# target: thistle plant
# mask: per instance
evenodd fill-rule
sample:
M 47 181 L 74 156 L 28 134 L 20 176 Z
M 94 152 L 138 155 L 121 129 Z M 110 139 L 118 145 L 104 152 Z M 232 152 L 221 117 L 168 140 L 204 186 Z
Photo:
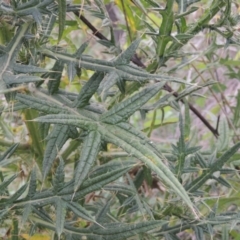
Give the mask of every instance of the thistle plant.
M 51 235 L 53 239 L 157 239 L 164 237 L 168 239 L 178 239 L 177 234 L 188 229 L 192 230 L 197 239 L 202 239 L 206 235 L 213 237 L 217 233 L 219 225 L 229 226 L 234 222 L 239 221 L 239 210 L 228 212 L 218 207 L 209 194 L 207 181 L 214 180 L 222 187 L 233 188 L 226 179 L 226 175 L 236 176 L 236 169 L 225 165 L 236 158 L 240 143 L 236 141 L 232 146 L 228 147 L 229 126 L 227 121 L 217 119 L 216 128 L 188 100 L 199 89 L 210 87 L 217 82 L 209 81 L 202 84 L 189 83 L 184 79 L 162 70 L 172 58 L 183 59 L 187 56 L 182 49 L 200 32 L 210 30 L 226 39 L 228 44 L 237 44 L 233 30 L 239 16 L 233 18 L 232 13 L 233 4 L 229 0 L 212 1 L 210 5 L 194 23 L 188 23 L 189 15 L 199 10 L 199 1 L 178 1 L 170 0 L 162 5 L 153 1 L 129 1 L 130 8 L 122 1 L 116 1 L 125 18 L 129 40 L 125 49 L 121 50 L 114 35 L 114 27 L 106 7 L 111 1 L 96 0 L 92 1 L 68 1 L 38 0 L 22 1 L 14 0 L 9 2 L 3 0 L 0 5 L 1 42 L 0 49 L 0 93 L 5 97 L 2 101 L 1 116 L 2 138 L 1 142 L 0 171 L 0 221 L 12 239 L 19 239 L 33 237 L 43 230 L 44 237 Z M 150 138 L 151 134 L 159 126 L 155 123 L 157 111 L 163 111 L 169 105 L 178 111 L 179 140 L 166 150 Z M 217 139 L 214 154 L 202 151 L 200 146 L 194 145 L 190 142 L 191 111 L 197 116 L 211 134 Z M 161 184 L 164 189 L 153 205 L 140 189 L 145 184 L 150 188 L 154 180 Z M 147 115 L 153 113 L 147 134 L 130 120 L 140 112 L 143 120 Z M 135 12 L 144 19 L 139 25 L 145 33 L 131 35 L 129 28 Z M 84 36 L 83 22 L 93 32 L 92 36 L 76 46 L 73 39 L 75 30 Z M 8 128 L 5 120 L 9 118 L 14 122 L 14 116 L 20 119 L 18 125 L 22 132 L 21 140 Z M 141 44 L 147 39 L 151 40 L 154 50 L 151 60 L 144 63 L 144 50 Z M 101 49 L 108 51 L 108 58 L 88 56 L 90 49 L 96 50 L 101 43 Z M 22 169 L 12 172 L 13 166 L 21 161 L 28 162 L 29 175 Z M 97 29 L 91 21 L 91 16 L 107 24 L 107 29 Z M 161 21 L 157 30 L 147 12 L 149 8 Z M 18 179 L 24 179 L 23 184 L 11 192 Z M 179 64 L 173 70 L 177 72 L 185 64 Z M 180 92 L 176 92 L 171 86 L 181 86 Z M 219 13 L 219 20 L 213 19 Z M 99 40 L 92 43 L 92 37 Z M 179 11 L 173 10 L 176 5 Z M 109 39 L 103 33 L 110 35 Z

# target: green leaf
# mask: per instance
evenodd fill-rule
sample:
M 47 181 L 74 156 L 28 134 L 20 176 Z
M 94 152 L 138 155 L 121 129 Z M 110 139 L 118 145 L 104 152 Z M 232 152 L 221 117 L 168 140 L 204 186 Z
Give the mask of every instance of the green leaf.
M 21 76 L 9 74 L 5 73 L 7 74 L 4 74 L 4 80 L 8 85 L 17 84 L 21 84 L 33 82 L 39 82 L 43 80 L 41 77 L 35 76 Z
M 67 75 L 70 82 L 72 82 L 77 73 L 77 68 L 76 68 L 77 66 L 75 62 L 69 62 L 67 65 Z
M 190 116 L 189 103 L 186 101 L 184 101 L 185 108 L 185 112 L 184 127 L 184 138 L 186 141 L 189 140 L 191 129 L 191 121 Z
M 175 18 L 174 14 L 172 10 L 174 2 L 174 0 L 168 0 L 166 4 L 166 6 L 164 10 L 160 10 L 160 14 L 162 15 L 162 21 L 161 25 L 159 29 L 159 33 L 157 39 L 157 43 L 156 52 L 160 59 L 161 60 L 162 60 L 165 54 L 166 47 L 169 42 L 172 41 L 171 33 L 173 26 Z
M 114 64 L 117 65 L 124 65 L 129 64 L 129 63 L 131 59 L 135 53 L 138 46 L 141 40 L 142 39 L 138 39 L 134 41 L 133 41 L 129 47 L 114 60 Z
M 31 120 L 37 117 L 38 116 L 38 112 L 32 109 L 25 109 L 23 112 L 26 121 L 25 122 L 25 123 L 27 127 L 30 139 L 31 139 L 31 144 L 32 148 L 34 151 L 36 158 L 37 163 L 40 168 L 42 165 L 42 161 L 44 153 L 43 142 L 39 141 L 41 135 L 40 132 L 39 128 L 39 124 L 27 120 Z
M 217 140 L 217 150 L 219 151 L 226 150 L 228 148 L 229 140 L 229 134 L 230 136 L 229 131 L 228 122 L 226 118 L 224 117 L 222 117 L 219 122 L 218 130 L 219 134 L 219 136 Z
M 45 179 L 51 168 L 53 163 L 56 158 L 58 153 L 61 149 L 67 140 L 68 139 L 68 135 L 69 127 L 66 125 L 62 125 L 56 124 L 53 129 L 48 138 L 48 140 L 46 148 L 44 153 L 44 157 L 42 165 L 42 169 L 43 179 Z
M 36 172 L 36 168 L 35 166 L 32 170 L 29 184 L 29 188 L 27 197 L 31 198 L 30 199 L 35 195 L 37 186 Z
M 45 146 L 46 141 L 45 141 L 47 138 L 49 132 L 50 126 L 50 124 L 40 123 L 39 124 L 40 137 L 41 139 L 44 143 Z M 46 115 L 43 113 L 38 114 L 41 116 Z
M 135 189 L 134 191 L 132 187 L 125 184 L 121 184 L 119 183 L 117 184 L 109 184 L 103 188 L 105 189 L 103 190 L 112 191 L 119 193 L 130 195 L 135 195 L 136 193 Z
M 101 134 L 96 131 L 92 131 L 88 133 L 89 134 L 85 137 L 84 142 L 82 148 L 81 155 L 79 161 L 75 170 L 75 177 L 74 175 L 75 180 L 75 184 L 74 185 L 75 191 L 78 189 L 88 174 L 91 167 L 95 161 L 101 145 Z
M 205 170 L 203 174 L 194 180 L 187 188 L 188 191 L 193 192 L 197 190 L 211 177 L 214 172 L 219 171 L 226 162 L 237 152 L 240 147 L 240 142 L 236 144 L 228 150 L 218 159 L 206 170 Z
M 0 165 L 1 167 L 1 162 L 6 161 L 9 157 L 13 156 L 12 155 L 16 150 L 19 145 L 17 142 L 16 144 L 14 144 L 4 152 L 5 153 L 1 155 L 0 158 Z
M 185 162 L 185 147 L 185 140 L 184 138 L 185 134 L 184 129 L 185 131 L 185 125 L 182 116 L 181 112 L 179 116 L 179 121 L 180 135 L 179 140 L 177 144 L 178 154 L 177 152 L 178 156 L 177 173 L 178 180 L 179 179 L 181 179 L 181 177 Z
M 43 76 L 46 80 L 47 77 L 49 80 L 47 86 L 48 86 L 48 90 L 51 95 L 57 92 L 59 88 L 61 80 L 62 74 L 62 72 L 64 68 L 64 64 L 60 61 L 56 61 L 50 73 L 48 73 Z
M 108 90 L 116 84 L 117 84 L 120 77 L 115 73 L 117 72 L 113 71 L 111 72 L 107 75 L 104 77 L 103 82 L 102 80 L 99 86 L 98 93 L 101 94 L 101 99 L 102 97 L 103 101 L 105 101 L 108 95 Z
M 18 219 L 14 218 L 13 217 L 12 223 L 13 221 L 13 229 L 11 231 L 11 237 L 12 235 L 11 240 L 18 240 L 19 238 L 18 239 L 19 234 L 18 223 Z
M 22 229 L 27 221 L 29 217 L 29 215 L 30 215 L 32 211 L 32 207 L 31 204 L 26 204 L 24 207 L 21 220 L 20 229 Z
M 60 41 L 63 34 L 64 28 L 65 28 L 66 12 L 66 0 L 57 0 L 58 4 L 58 20 L 59 26 L 58 41 Z
M 32 211 L 36 214 L 43 220 L 47 222 L 50 222 L 51 224 L 52 220 L 43 208 L 36 207 L 32 206 Z
M 237 103 L 235 108 L 234 109 L 234 115 L 233 122 L 236 127 L 239 127 L 240 125 L 240 90 L 238 90 L 238 95 L 237 93 L 236 101 Z
M 111 124 L 116 124 L 123 121 L 127 120 L 133 113 L 141 107 L 150 99 L 162 89 L 163 85 L 164 87 L 165 82 L 161 82 L 161 83 L 154 84 L 149 86 L 145 88 L 140 92 L 129 98 L 118 104 L 117 104 L 111 109 L 107 112 L 101 115 L 100 120 L 103 122 Z
M 87 210 L 79 204 L 78 204 L 74 202 L 67 202 L 67 207 L 75 214 L 79 217 L 86 220 L 90 222 L 95 222 L 93 223 L 97 222 L 95 220 Z
M 13 203 L 15 201 L 20 197 L 22 197 L 20 196 L 24 193 L 28 186 L 27 182 L 26 184 L 25 184 L 14 193 L 8 201 L 9 204 Z
M 106 204 L 102 207 L 101 208 L 98 212 L 96 216 L 96 222 L 100 223 L 101 224 L 105 222 L 109 222 L 110 216 L 107 214 L 110 212 L 110 208 L 112 200 L 111 198 L 107 200 Z M 94 223 L 93 227 L 96 226 Z
M 194 230 L 196 238 L 196 240 L 200 240 L 204 239 L 204 233 L 202 228 L 197 226 L 194 226 Z
M 67 203 L 59 197 L 55 197 L 55 202 L 56 218 L 56 225 L 55 223 L 56 228 L 56 232 L 58 236 L 59 240 L 64 229 L 65 217 L 66 213 Z
M 164 224 L 164 221 L 148 221 L 146 222 L 142 222 L 135 224 L 123 224 L 119 223 L 105 224 L 103 226 L 104 228 L 93 229 L 93 233 L 104 236 L 104 239 L 109 240 L 115 239 L 116 240 L 121 240 L 126 239 L 137 234 L 144 233 L 151 230 L 161 226 Z
M 4 195 L 5 191 L 6 193 L 7 187 L 20 175 L 16 174 L 14 175 L 9 178 L 4 180 L 0 185 L 0 194 L 3 195 Z
M 89 101 L 93 95 L 97 90 L 105 74 L 96 72 L 92 76 L 88 81 L 82 88 L 77 98 L 73 103 L 73 107 L 76 107 L 81 108 L 89 104 Z
M 33 109 L 47 113 L 59 113 L 63 112 L 63 108 L 57 104 L 55 103 L 50 102 L 46 99 L 39 99 L 39 98 L 28 95 L 22 94 L 17 94 L 16 99 L 17 100 L 23 104 Z
M 127 174 L 127 178 L 130 185 L 133 190 L 134 190 L 135 194 L 134 199 L 136 200 L 136 204 L 142 215 L 143 217 L 144 215 L 144 210 L 143 205 L 141 201 L 139 194 L 138 196 L 138 191 L 135 186 L 131 178 L 127 172 L 126 176 Z
M 151 185 L 152 187 L 153 180 L 152 173 L 151 175 L 151 170 L 145 166 L 143 166 L 144 179 L 150 187 Z
M 211 178 L 215 180 L 219 183 L 228 188 L 231 188 L 231 186 L 229 182 L 224 179 L 224 178 L 220 176 L 218 177 L 212 176 Z
M 208 165 L 201 154 L 198 152 L 195 154 L 196 158 L 196 159 L 200 165 L 204 170 L 205 167 L 206 169 Z
M 56 195 L 60 189 L 61 190 L 64 185 L 64 179 L 65 175 L 64 170 L 64 162 L 61 156 L 59 158 L 59 164 L 56 170 L 53 180 L 53 188 Z
M 81 187 L 78 191 L 74 193 L 74 181 L 73 184 L 67 185 L 58 194 L 65 197 L 63 198 L 67 200 L 67 201 L 80 199 L 90 193 L 101 189 L 107 184 L 114 181 L 119 178 L 128 171 L 129 171 L 130 167 L 120 167 L 117 169 L 100 174 L 89 179 L 84 181 Z

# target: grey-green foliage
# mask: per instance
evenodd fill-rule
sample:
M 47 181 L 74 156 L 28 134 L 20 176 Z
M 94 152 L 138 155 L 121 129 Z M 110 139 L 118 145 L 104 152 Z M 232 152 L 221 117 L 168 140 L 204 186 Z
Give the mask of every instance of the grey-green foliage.
M 139 47 L 141 37 L 132 42 L 128 48 L 111 61 L 96 59 L 83 54 L 89 43 L 84 43 L 73 53 L 68 53 L 66 49 L 51 45 L 51 35 L 54 31 L 55 22 L 59 26 L 57 42 L 63 37 L 66 23 L 66 12 L 77 12 L 80 6 L 62 1 L 43 0 L 19 1 L 12 0 L 10 5 L 0 3 L 0 16 L 7 16 L 14 21 L 15 32 L 11 41 L 0 47 L 0 92 L 4 93 L 9 106 L 2 112 L 30 110 L 38 113 L 38 117 L 32 120 L 39 124 L 31 126 L 32 133 L 36 130 L 40 130 L 42 139 L 33 133 L 30 137 L 36 141 L 45 141 L 43 160 L 36 156 L 38 166 L 33 167 L 29 180 L 12 195 L 8 191 L 8 187 L 19 175 L 13 175 L 7 178 L 1 172 L 0 195 L 0 218 L 1 222 L 15 214 L 21 217 L 19 227 L 14 217 L 12 234 L 18 239 L 19 230 L 30 224 L 33 233 L 39 228 L 46 228 L 55 232 L 57 238 L 76 239 L 125 239 L 134 236 L 148 237 L 147 231 L 155 229 L 150 238 L 161 236 L 174 240 L 177 232 L 192 228 L 197 238 L 201 239 L 207 227 L 239 220 L 239 213 L 232 214 L 231 218 L 227 215 L 210 215 L 204 218 L 200 215 L 201 206 L 193 203 L 190 193 L 196 195 L 207 180 L 212 179 L 227 187 L 232 187 L 222 176 L 215 177 L 214 173 L 218 171 L 222 174 L 233 172 L 222 167 L 236 152 L 240 146 L 239 142 L 215 160 L 208 164 L 199 151 L 200 147 L 192 147 L 186 141 L 190 134 L 190 118 L 188 105 L 185 101 L 185 118 L 180 113 L 180 137 L 177 145 L 173 145 L 171 156 L 164 155 L 157 146 L 142 132 L 129 123 L 129 118 L 138 110 L 150 111 L 171 104 L 165 96 L 154 99 L 163 89 L 166 83 L 176 82 L 185 85 L 185 80 L 161 74 L 151 74 L 145 70 L 132 64 L 131 60 Z M 207 25 L 216 12 L 216 0 L 212 4 L 210 8 L 195 26 L 188 27 L 183 20 L 179 23 L 176 19 L 183 18 L 193 10 L 186 12 L 188 6 L 198 1 L 176 1 L 180 7 L 179 15 L 174 15 L 172 9 L 174 1 L 170 0 L 164 10 L 159 10 L 163 20 L 158 32 L 153 38 L 156 43 L 156 55 L 157 63 L 149 68 L 150 72 L 162 65 L 194 35 Z M 170 196 L 158 212 L 149 206 L 144 197 L 137 191 L 145 179 L 149 184 L 153 181 L 152 172 L 166 185 Z M 65 67 L 70 82 L 83 70 L 90 70 L 94 72 L 87 82 L 76 95 L 61 88 L 61 82 Z M 114 159 L 106 163 L 101 162 L 97 154 L 106 149 L 109 142 L 127 153 L 123 159 Z M 70 143 L 62 156 L 80 151 L 70 180 L 65 181 L 65 165 L 68 166 L 68 160 L 60 155 L 62 148 Z M 0 167 L 5 167 L 18 145 L 12 145 L 0 158 Z M 87 204 L 83 201 L 89 196 L 104 190 L 103 200 Z M 225 122 L 221 129 L 224 135 L 220 140 L 218 149 L 225 150 L 227 145 L 225 136 L 229 133 Z M 135 214 L 135 220 L 139 213 L 149 221 L 133 220 L 130 225 L 126 220 Z M 176 101 L 185 97 L 195 90 L 187 89 L 172 104 L 180 108 Z M 94 15 L 103 17 L 104 13 L 103 2 L 99 0 L 95 3 L 102 10 Z M 167 218 L 174 215 L 177 219 L 175 226 L 168 226 Z M 128 173 L 134 166 L 139 170 L 133 181 Z M 216 29 L 224 23 L 230 16 L 228 8 L 224 20 L 211 27 Z M 51 69 L 44 68 L 43 61 L 55 61 Z M 178 34 L 175 39 L 170 35 L 174 25 L 178 27 Z M 203 173 L 197 176 L 190 173 L 198 171 L 197 164 L 203 169 Z M 229 6 L 229 1 L 220 1 L 219 7 Z M 188 174 L 185 183 L 181 183 L 183 174 Z M 119 210 L 115 209 L 117 205 L 116 198 L 121 203 Z M 146 1 L 156 8 L 158 5 L 152 1 Z M 20 62 L 24 52 L 28 53 L 24 58 L 25 62 Z M 119 178 L 129 180 L 118 183 Z M 118 92 L 113 97 L 113 90 Z M 106 45 L 113 46 L 113 42 Z M 41 182 L 43 189 L 39 187 Z M 171 204 L 175 204 L 174 210 Z

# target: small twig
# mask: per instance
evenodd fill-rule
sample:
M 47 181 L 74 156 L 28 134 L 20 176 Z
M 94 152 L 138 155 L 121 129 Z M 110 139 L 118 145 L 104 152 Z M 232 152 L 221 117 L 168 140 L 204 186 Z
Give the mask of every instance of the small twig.
M 219 136 L 218 130 L 213 127 L 212 126 L 201 114 L 192 104 L 188 103 L 191 110 L 203 123 L 213 134 L 216 138 Z M 79 12 L 75 11 L 74 14 L 82 20 L 92 31 L 94 35 L 100 39 L 110 41 L 96 29 L 83 15 L 79 15 Z M 131 60 L 134 63 L 140 67 L 145 68 L 147 67 L 141 62 L 141 61 L 136 54 L 135 54 Z M 178 97 L 178 93 L 173 90 L 168 84 L 165 84 L 163 89 L 169 92 L 172 92 L 175 97 Z M 183 102 L 183 100 L 180 101 Z

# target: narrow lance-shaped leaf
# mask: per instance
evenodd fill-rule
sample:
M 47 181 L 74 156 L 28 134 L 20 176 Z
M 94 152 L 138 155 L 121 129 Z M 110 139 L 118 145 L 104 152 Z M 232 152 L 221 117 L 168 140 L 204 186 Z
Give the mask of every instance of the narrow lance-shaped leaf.
M 56 114 L 58 115 L 53 114 L 49 114 L 49 115 L 39 117 L 33 120 L 34 121 L 48 123 L 54 123 L 66 125 L 73 125 L 85 129 L 83 130 L 88 130 L 92 131 L 93 130 L 97 130 L 98 126 L 98 122 L 93 120 L 87 119 L 87 118 L 70 114 L 69 115 L 65 114 Z
M 14 193 L 8 201 L 10 203 L 12 203 L 16 200 L 24 193 L 28 186 L 28 184 L 24 184 L 23 186 Z
M 90 118 L 92 119 L 94 114 L 91 114 L 91 112 L 82 110 L 80 111 L 76 109 L 74 109 L 68 106 L 68 102 L 71 100 L 63 101 L 67 98 L 62 97 L 58 98 L 58 94 L 56 97 L 55 95 L 51 96 L 45 94 L 40 92 L 39 94 L 42 98 L 23 94 L 17 94 L 16 99 L 18 100 L 25 105 L 32 109 L 35 109 L 41 112 L 53 114 L 54 112 L 55 114 L 62 113 L 68 113 L 77 115 L 79 118 L 82 117 L 82 119 L 87 121 L 89 116 L 91 116 Z M 86 116 L 85 118 L 83 114 L 87 115 Z M 65 104 L 61 103 L 64 102 Z M 43 97 L 41 96 L 44 95 Z
M 75 62 L 69 62 L 67 65 L 67 75 L 70 82 L 72 82 L 77 73 L 77 71 L 76 66 L 77 66 Z
M 39 141 L 41 135 L 40 133 L 39 124 L 31 121 L 29 121 L 39 116 L 37 111 L 28 109 L 25 109 L 23 112 L 26 121 L 25 124 L 28 130 L 29 136 L 31 140 L 31 146 L 34 151 L 36 157 L 36 161 L 39 167 L 41 168 L 42 164 L 42 160 L 44 155 L 44 146 L 42 141 Z
M 204 235 L 203 229 L 199 226 L 198 228 L 198 226 L 194 226 L 194 230 L 196 238 L 196 240 L 201 240 L 205 238 Z
M 32 207 L 31 204 L 26 204 L 24 207 L 21 220 L 20 229 L 22 229 L 28 219 L 30 214 L 31 214 L 32 209 L 30 208 Z
M 135 224 L 126 224 L 116 223 L 104 225 L 104 228 L 93 229 L 93 233 L 100 235 L 103 235 L 105 240 L 109 240 L 116 239 L 114 240 L 126 239 L 137 234 L 142 233 L 146 233 L 146 232 L 158 227 L 162 226 L 165 222 L 163 221 L 146 221 L 148 222 L 143 222 Z
M 22 75 L 24 76 L 14 75 L 9 73 L 5 73 L 7 74 L 4 74 L 4 80 L 8 85 L 15 84 L 21 84 L 35 82 L 39 82 L 43 80 L 41 77 L 35 76 L 28 76 Z
M 36 214 L 43 220 L 50 223 L 52 222 L 52 220 L 48 213 L 42 208 L 32 206 L 32 212 L 34 212 Z
M 3 195 L 6 190 L 7 192 L 7 187 L 20 175 L 16 174 L 7 179 L 3 181 L 0 185 L 0 194 Z
M 104 190 L 111 191 L 112 191 L 125 194 L 130 195 L 136 194 L 136 190 L 135 192 L 132 187 L 128 185 L 124 184 L 117 183 L 113 183 L 111 184 L 110 184 L 104 187 Z
M 228 188 L 232 188 L 231 187 L 230 183 L 227 182 L 229 181 L 227 181 L 222 177 L 221 176 L 217 177 L 216 178 L 214 175 L 210 177 L 215 180 L 219 183 Z
M 62 233 L 64 228 L 65 218 L 66 213 L 67 203 L 59 197 L 56 197 L 55 200 L 56 219 L 56 232 L 58 236 L 58 238 L 59 240 Z
M 44 75 L 44 78 L 49 78 L 48 85 L 47 83 L 49 93 L 52 94 L 56 93 L 58 91 L 61 80 L 62 74 L 63 68 L 64 70 L 64 66 L 63 62 L 59 61 L 56 61 L 52 69 L 51 70 L 53 71 Z
M 93 176 L 98 176 L 100 173 L 100 175 L 117 169 L 121 170 L 123 168 L 130 168 L 138 165 L 139 163 L 139 162 L 131 158 L 131 161 L 129 158 L 128 160 L 124 159 L 124 161 L 120 158 L 116 158 L 118 159 L 114 159 L 114 161 L 110 161 L 102 165 L 93 167 L 89 176 L 91 178 L 95 177 Z
M 93 74 L 93 75 L 88 81 L 82 88 L 77 98 L 73 103 L 73 107 L 77 107 L 80 108 L 85 106 L 89 104 L 89 101 L 90 99 L 97 90 L 99 86 L 99 85 L 102 80 L 105 74 L 97 72 Z
M 152 151 L 160 158 L 164 158 L 164 157 L 160 151 L 154 143 L 141 131 L 140 131 L 131 125 L 127 123 L 122 122 L 117 124 L 119 128 L 121 128 L 135 136 L 138 140 L 139 141 L 143 144 L 147 146 Z
M 11 240 L 18 240 L 19 232 L 18 222 L 17 218 L 13 218 L 12 223 L 13 221 L 13 227 L 11 231 L 11 233 L 12 237 Z
M 190 116 L 189 103 L 186 101 L 184 101 L 185 108 L 185 112 L 184 127 L 184 138 L 186 141 L 189 140 L 191 128 L 191 121 Z
M 60 162 L 59 160 L 59 164 L 56 170 L 53 180 L 53 189 L 55 193 L 56 195 L 58 191 L 63 187 L 64 183 L 64 175 L 65 177 L 64 168 L 64 162 L 61 156 L 59 156 Z
M 50 71 L 50 70 L 39 67 L 32 65 L 24 65 L 24 68 L 23 65 L 15 63 L 13 63 L 13 68 L 16 72 L 21 73 L 32 73 L 30 74 L 37 73 L 45 73 Z
M 236 106 L 234 110 L 234 116 L 233 120 L 234 126 L 238 128 L 240 124 L 240 90 L 238 90 L 238 93 L 236 98 L 236 102 L 237 102 Z
M 110 208 L 111 200 L 113 199 L 109 199 L 105 204 L 98 212 L 96 216 L 96 221 L 100 223 L 101 224 L 105 222 L 108 222 L 107 220 L 109 219 L 107 218 L 111 218 L 108 215 L 109 211 L 110 213 Z M 96 225 L 91 226 L 93 227 Z
M 181 114 L 180 112 L 179 119 L 180 135 L 178 143 L 178 157 L 177 172 L 177 176 L 179 180 L 181 177 L 182 171 L 184 167 L 185 157 L 185 145 L 184 134 L 185 136 L 184 129 L 185 131 L 183 119 Z
M 37 184 L 36 179 L 37 181 L 36 176 L 36 168 L 35 166 L 32 170 L 30 179 L 29 184 L 29 188 L 27 197 L 31 198 L 30 199 L 34 196 L 36 192 Z
M 89 171 L 95 160 L 99 151 L 101 144 L 101 134 L 100 134 L 96 131 L 92 131 L 85 137 L 84 142 L 82 148 L 81 155 L 75 171 L 75 183 L 74 185 L 75 191 L 79 188 L 83 181 L 86 177 L 88 175 Z
M 172 40 L 171 35 L 172 28 L 174 23 L 174 14 L 172 9 L 174 4 L 174 0 L 168 0 L 166 4 L 166 8 L 165 9 L 160 11 L 160 13 L 162 16 L 162 22 L 159 30 L 159 34 L 157 38 L 157 47 L 156 52 L 160 58 L 160 59 L 164 57 L 166 47 L 168 43 L 168 42 Z
M 130 46 L 114 60 L 114 64 L 118 65 L 122 64 L 123 65 L 128 64 L 135 53 L 137 48 L 139 44 L 141 39 L 138 39 L 133 42 L 132 42 Z
M 125 120 L 130 117 L 133 113 L 141 107 L 151 98 L 157 93 L 158 93 L 160 89 L 164 86 L 165 82 L 161 82 L 147 87 L 145 88 L 140 92 L 129 98 L 118 104 L 117 104 L 111 109 L 107 112 L 101 115 L 100 120 L 103 122 L 112 124 L 116 124 Z
M 41 141 L 44 141 L 45 144 L 45 141 L 49 133 L 50 124 L 46 123 L 39 123 L 39 129 L 40 133 Z M 44 116 L 46 114 L 41 112 L 39 114 L 40 116 Z
M 58 151 L 60 151 L 65 142 L 67 141 L 68 137 L 68 131 L 69 129 L 67 125 L 55 125 L 49 137 L 44 155 L 42 166 L 43 179 L 45 179 L 50 170 L 53 163 L 56 157 L 57 157 Z
M 71 200 L 72 198 L 73 193 L 74 195 L 74 199 L 73 197 L 74 200 L 80 199 L 87 195 L 89 193 L 100 190 L 101 189 L 107 184 L 114 181 L 119 178 L 128 171 L 130 170 L 130 167 L 124 167 L 108 172 L 105 173 L 88 180 L 84 181 L 82 185 L 80 190 L 79 190 L 74 194 L 74 191 L 72 187 L 72 189 L 67 189 L 61 192 L 61 194 L 64 194 L 64 198 L 67 199 Z
M 8 158 L 14 153 L 17 148 L 19 144 L 20 143 L 15 143 L 17 144 L 14 144 L 4 152 L 4 154 L 0 156 L 0 167 L 1 165 L 1 161 L 2 161 Z
M 101 95 L 102 100 L 104 101 L 106 98 L 109 90 L 116 84 L 117 84 L 118 81 L 120 77 L 115 73 L 117 72 L 113 71 L 111 72 L 104 77 L 104 78 L 101 82 L 98 89 L 98 94 Z
M 217 171 L 221 169 L 224 164 L 237 152 L 240 147 L 240 142 L 236 144 L 222 155 L 219 159 L 210 166 L 209 166 L 208 170 L 204 171 L 204 173 L 193 181 L 187 188 L 188 191 L 193 192 L 200 188 L 210 177 L 211 179 L 212 174 Z
M 66 0 L 57 0 L 58 4 L 58 20 L 59 26 L 58 41 L 60 41 L 65 27 L 66 11 Z
M 144 212 L 143 205 L 138 194 L 138 192 L 131 178 L 127 172 L 126 176 L 127 174 L 127 178 L 129 183 L 131 187 L 135 192 L 135 198 L 138 208 L 140 211 L 142 215 L 143 216 L 144 216 Z
M 74 202 L 67 202 L 67 207 L 75 214 L 79 217 L 88 221 L 93 222 L 95 223 L 96 221 L 95 220 L 87 210 L 79 204 L 78 204 Z
M 220 151 L 227 149 L 229 141 L 229 129 L 227 119 L 224 117 L 220 119 L 219 125 L 218 129 L 219 135 L 217 142 L 217 150 Z
M 47 113 L 59 113 L 64 112 L 63 108 L 60 106 L 58 104 L 47 101 L 47 99 L 39 99 L 39 98 L 28 95 L 22 94 L 17 94 L 16 99 L 17 100 L 31 108 L 40 111 Z
M 201 167 L 203 168 L 207 168 L 208 165 L 207 164 L 202 155 L 201 155 L 198 151 L 195 156 L 196 156 L 196 159 Z

